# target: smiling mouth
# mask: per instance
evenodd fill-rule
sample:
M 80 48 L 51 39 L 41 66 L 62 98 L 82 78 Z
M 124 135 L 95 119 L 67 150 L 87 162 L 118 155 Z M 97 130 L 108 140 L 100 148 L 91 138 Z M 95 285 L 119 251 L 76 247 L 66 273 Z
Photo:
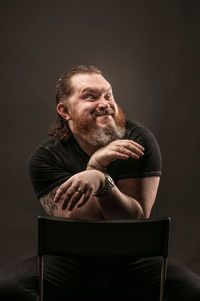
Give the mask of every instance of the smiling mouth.
M 109 108 L 110 109 L 95 112 L 95 117 L 104 116 L 111 116 L 115 113 L 114 112 L 113 110 Z
M 112 116 L 112 114 L 107 114 L 103 113 L 105 114 L 97 114 L 94 116 L 99 117 L 108 116 Z

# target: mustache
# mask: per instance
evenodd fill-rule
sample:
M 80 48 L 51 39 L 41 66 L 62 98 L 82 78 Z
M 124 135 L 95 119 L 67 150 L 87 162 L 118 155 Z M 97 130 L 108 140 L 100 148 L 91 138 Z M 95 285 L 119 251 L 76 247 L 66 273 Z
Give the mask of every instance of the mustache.
M 94 116 L 97 117 L 98 116 L 109 115 L 113 115 L 114 114 L 114 110 L 110 108 L 106 108 L 108 109 L 99 110 L 94 112 Z

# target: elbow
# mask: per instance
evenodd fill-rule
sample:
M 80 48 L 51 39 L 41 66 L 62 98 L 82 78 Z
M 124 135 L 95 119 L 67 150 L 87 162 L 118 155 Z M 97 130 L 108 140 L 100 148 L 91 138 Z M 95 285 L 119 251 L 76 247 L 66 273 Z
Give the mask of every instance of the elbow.
M 137 215 L 137 219 L 148 219 L 150 216 L 150 211 L 149 213 L 144 211 L 144 209 L 143 211 L 142 209 L 138 211 Z
M 137 215 L 137 219 L 145 219 L 146 218 L 144 213 L 143 212 L 139 212 Z

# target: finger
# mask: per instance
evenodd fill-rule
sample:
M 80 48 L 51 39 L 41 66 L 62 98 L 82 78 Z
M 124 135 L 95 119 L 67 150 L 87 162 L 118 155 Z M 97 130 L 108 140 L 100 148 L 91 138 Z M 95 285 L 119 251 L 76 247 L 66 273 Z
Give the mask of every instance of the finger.
M 131 150 L 129 150 L 129 149 L 122 146 L 116 151 L 123 154 L 129 157 L 131 157 L 135 159 L 139 159 L 141 155 L 142 157 L 143 153 L 141 153 L 141 151 L 136 150 L 135 152 Z
M 69 211 L 72 211 L 73 209 L 77 204 L 79 200 L 83 197 L 83 193 L 81 191 L 77 191 L 76 195 L 74 197 L 71 202 L 71 203 L 68 208 Z
M 87 202 L 91 195 L 93 191 L 93 188 L 88 184 L 90 183 L 85 183 L 84 187 L 81 188 L 82 192 L 83 192 L 83 196 L 82 200 L 78 203 L 77 207 L 79 208 L 81 207 Z
M 73 197 L 77 195 L 77 191 L 76 187 L 72 187 L 72 185 L 67 191 L 64 197 L 64 201 L 62 205 L 62 209 L 65 210 L 67 207 L 71 199 L 73 199 Z
M 69 180 L 69 182 L 68 183 L 68 181 L 66 182 L 59 187 L 54 198 L 54 202 L 55 202 L 57 203 L 63 194 L 66 193 L 66 192 L 70 186 L 71 185 Z
M 145 153 L 134 144 L 129 142 L 125 143 L 126 142 L 122 142 L 121 144 L 115 146 L 114 149 L 119 152 L 122 153 L 129 155 L 131 157 L 135 158 L 139 158 L 138 156 L 143 156 L 144 154 Z M 136 153 L 137 156 L 135 156 Z
M 129 155 L 121 153 L 122 152 L 116 151 L 111 151 L 110 153 L 111 161 L 113 161 L 118 159 L 127 160 L 129 157 Z
M 144 155 L 144 152 L 142 151 L 137 147 L 129 144 L 130 145 L 125 146 L 127 147 L 122 147 L 122 151 L 120 148 L 120 151 L 124 152 L 123 151 L 130 156 L 137 159 L 138 157 L 139 159 L 139 157 Z
M 113 141 L 115 142 L 115 146 L 117 144 L 121 145 L 120 144 L 124 145 L 122 144 L 127 144 L 125 145 L 129 144 L 138 148 L 143 151 L 145 150 L 143 146 L 132 140 L 126 140 L 120 139 L 122 140 L 117 140 Z
M 127 147 L 128 149 L 133 151 L 137 153 L 137 154 L 141 156 L 144 155 L 144 147 L 142 151 L 141 147 L 140 149 L 137 144 L 130 143 L 132 144 L 128 144 Z
M 129 140 L 131 143 L 132 144 L 141 150 L 144 151 L 145 149 L 143 146 L 134 141 L 130 140 Z
M 93 193 L 93 189 L 90 189 L 86 192 L 85 193 L 81 202 L 78 203 L 77 207 L 79 208 L 84 206 L 90 198 Z
M 70 187 L 67 192 L 64 199 L 62 206 L 62 210 L 65 210 L 67 207 L 71 199 L 73 199 L 73 198 L 76 194 L 76 189 L 75 191 L 73 187 Z

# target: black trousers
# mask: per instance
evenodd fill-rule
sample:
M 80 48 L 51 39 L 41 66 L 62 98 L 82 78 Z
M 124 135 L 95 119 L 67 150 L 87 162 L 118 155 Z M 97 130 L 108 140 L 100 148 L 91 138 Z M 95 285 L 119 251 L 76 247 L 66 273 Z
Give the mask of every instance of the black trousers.
M 159 300 L 160 274 L 161 258 L 131 258 L 117 258 L 113 259 L 107 258 L 80 258 L 72 257 L 68 258 L 45 256 L 44 261 L 44 301 L 59 300 L 59 301 L 76 300 L 115 300 L 121 298 L 124 300 L 143 301 L 155 301 Z M 10 270 L 1 272 L 0 277 L 0 300 L 19 300 L 34 301 L 39 300 L 38 285 L 38 264 L 37 257 L 32 257 L 16 265 Z M 167 280 L 165 294 L 166 301 L 200 301 L 200 277 L 196 274 L 180 265 L 168 261 Z

